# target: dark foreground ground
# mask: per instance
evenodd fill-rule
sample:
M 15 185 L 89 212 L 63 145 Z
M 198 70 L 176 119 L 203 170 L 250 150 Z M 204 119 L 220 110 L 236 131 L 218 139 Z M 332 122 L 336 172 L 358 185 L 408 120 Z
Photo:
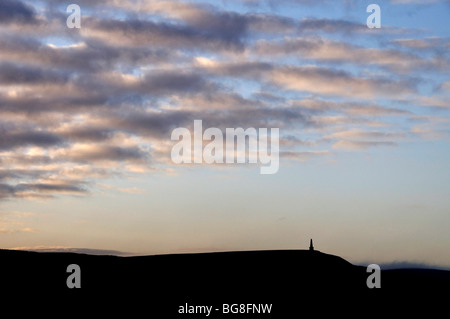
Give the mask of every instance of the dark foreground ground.
M 436 309 L 449 298 L 450 271 L 415 269 L 391 270 L 381 271 L 381 289 L 369 289 L 365 283 L 369 274 L 364 267 L 353 265 L 339 257 L 315 251 L 298 250 L 234 252 L 130 257 L 99 256 L 69 253 L 46 253 L 0 250 L 0 287 L 2 291 L 2 303 L 4 307 L 18 301 L 23 305 L 20 311 L 49 313 L 56 309 L 65 309 L 60 315 L 72 313 L 99 313 L 104 317 L 111 314 L 128 313 L 150 318 L 301 318 L 312 312 L 320 316 L 334 314 L 358 314 L 362 317 L 375 313 L 385 314 L 394 310 L 398 313 L 414 313 L 416 307 Z M 81 269 L 81 289 L 68 289 L 66 282 L 69 274 L 66 267 L 71 264 L 78 264 Z M 212 306 L 211 314 L 179 314 L 180 306 L 186 311 L 192 306 Z M 255 314 L 256 310 L 246 304 L 272 304 L 270 314 Z M 224 304 L 238 304 L 232 308 L 236 313 L 224 313 Z M 245 304 L 243 312 L 241 304 Z

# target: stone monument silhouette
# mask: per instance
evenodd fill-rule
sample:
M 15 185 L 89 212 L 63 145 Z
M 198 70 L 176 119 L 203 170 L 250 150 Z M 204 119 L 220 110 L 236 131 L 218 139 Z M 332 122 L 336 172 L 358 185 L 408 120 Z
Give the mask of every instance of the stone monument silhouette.
M 310 244 L 309 251 L 314 251 L 313 241 L 314 240 L 310 239 Z

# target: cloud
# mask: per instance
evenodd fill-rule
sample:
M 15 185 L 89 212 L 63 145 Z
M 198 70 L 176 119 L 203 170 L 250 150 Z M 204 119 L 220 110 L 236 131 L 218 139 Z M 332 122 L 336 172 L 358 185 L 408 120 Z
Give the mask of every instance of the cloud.
M 351 104 L 347 104 L 348 108 L 347 109 L 347 113 L 355 115 L 378 116 L 386 116 L 391 115 L 391 116 L 411 114 L 411 111 L 394 108 L 385 107 L 374 105 L 365 105 Z
M 0 3 L 0 24 L 16 23 L 19 24 L 33 24 L 37 23 L 37 18 L 35 9 L 30 5 L 18 0 L 2 0 Z
M 277 56 L 282 55 L 290 55 L 301 56 L 307 59 L 323 61 L 365 65 L 377 65 L 401 72 L 409 72 L 415 69 L 430 70 L 430 68 L 436 69 L 448 63 L 443 58 L 437 58 L 433 60 L 427 59 L 423 59 L 416 55 L 399 51 L 387 49 L 383 49 L 367 48 L 346 43 L 342 41 L 332 41 L 327 39 L 315 37 L 316 38 L 291 38 L 287 37 L 281 42 L 260 41 L 256 43 L 255 50 L 258 55 L 273 55 Z
M 20 191 L 20 192 L 29 190 L 33 191 L 44 192 L 42 193 L 48 192 L 53 193 L 57 192 L 68 193 L 84 193 L 87 191 L 80 186 L 74 185 L 67 183 L 31 183 L 27 184 L 23 183 L 25 184 L 20 184 L 16 186 L 16 190 Z
M 332 152 L 331 152 L 327 150 L 322 150 L 320 151 L 284 151 L 280 153 L 280 157 L 283 158 L 290 159 L 290 160 L 303 162 L 315 158 L 320 157 L 324 157 L 332 155 Z
M 59 154 L 62 156 L 60 157 L 68 159 L 72 161 L 80 162 L 105 161 L 127 161 L 144 160 L 148 158 L 148 154 L 144 151 L 137 147 L 131 147 L 105 146 L 101 145 L 97 146 L 91 145 L 93 146 L 86 146 L 74 147 L 71 149 L 65 150 Z
M 348 139 L 370 139 L 374 140 L 393 139 L 404 138 L 406 133 L 400 132 L 389 132 L 373 131 L 351 130 L 343 131 L 334 133 L 324 138 L 339 139 L 343 138 Z
M 175 72 L 170 70 L 168 71 L 159 71 L 150 73 L 146 75 L 143 81 L 140 85 L 143 91 L 147 92 L 162 93 L 160 94 L 168 93 L 172 91 L 180 92 L 189 91 L 198 91 L 208 86 L 207 81 L 199 74 L 184 72 L 177 71 Z
M 450 99 L 446 98 L 435 97 L 421 96 L 416 98 L 414 101 L 411 101 L 412 103 L 423 106 L 429 107 L 444 108 L 449 109 L 450 107 Z
M 341 140 L 333 144 L 333 149 L 350 150 L 365 150 L 369 148 L 375 147 L 386 146 L 394 146 L 398 145 L 394 142 L 386 141 L 355 141 Z
M 186 24 L 194 26 L 201 29 L 220 30 L 229 33 L 227 37 L 235 37 L 236 33 L 245 32 L 246 30 L 253 31 L 274 33 L 292 31 L 297 25 L 294 19 L 267 13 L 250 13 L 244 14 L 233 12 L 222 11 L 210 4 L 200 4 L 172 1 L 153 1 L 142 3 L 139 7 L 139 12 L 144 12 L 153 13 L 157 12 L 170 17 L 184 21 Z
M 0 83 L 5 84 L 19 84 L 24 83 L 28 84 L 37 83 L 41 84 L 44 83 L 59 83 L 68 81 L 68 76 L 61 72 L 57 72 L 46 69 L 30 66 L 13 64 L 11 63 L 0 63 Z
M 441 91 L 450 93 L 450 81 L 448 81 L 441 83 L 439 86 L 439 90 L 441 90 Z
M 34 229 L 30 228 L 14 229 L 10 229 L 0 228 L 0 233 L 7 234 L 18 233 L 22 233 L 33 232 L 31 233 L 38 232 Z
M 0 127 L 0 150 L 11 149 L 18 147 L 32 145 L 40 146 L 45 147 L 60 146 L 64 141 L 57 135 L 48 132 L 32 131 L 28 131 L 8 132 Z
M 360 33 L 365 33 L 369 31 L 366 25 L 362 23 L 353 22 L 346 20 L 338 19 L 316 18 L 301 18 L 299 29 L 303 32 L 321 32 L 334 33 L 338 32 L 343 33 L 351 33 L 355 32 Z
M 327 136 L 323 136 L 324 140 L 337 141 L 333 143 L 332 148 L 338 150 L 365 150 L 370 148 L 386 146 L 388 147 L 397 146 L 399 141 L 405 140 L 407 137 L 406 133 L 400 132 L 370 131 L 366 131 L 358 129 L 353 130 L 339 131 Z
M 364 23 L 336 18 L 295 16 L 288 10 L 269 10 L 279 6 L 296 7 L 299 3 L 263 1 L 244 10 L 239 6 L 178 1 L 141 1 L 138 7 L 135 1 L 78 1 L 84 11 L 81 30 L 67 29 L 65 6 L 55 0 L 46 0 L 35 6 L 21 1 L 0 2 L 0 171 L 0 200 L 45 199 L 61 196 L 89 196 L 103 179 L 174 171 L 170 157 L 170 133 L 174 128 L 185 127 L 192 130 L 193 120 L 202 119 L 205 127 L 280 128 L 280 151 L 284 160 L 304 161 L 326 158 L 343 150 L 359 150 L 374 147 L 397 145 L 410 138 L 423 139 L 448 137 L 447 122 L 417 118 L 431 111 L 440 112 L 437 118 L 448 119 L 448 85 L 445 81 L 448 67 L 448 39 L 410 30 L 386 26 L 382 33 L 369 30 Z M 139 193 L 141 189 L 124 187 L 122 191 Z M 302 1 L 300 5 L 317 5 L 318 1 Z M 319 1 L 331 8 L 332 1 Z M 370 33 L 372 37 L 358 37 Z
M 450 40 L 448 37 L 444 37 L 432 36 L 433 37 L 415 38 L 407 38 L 393 39 L 388 43 L 404 50 L 414 51 L 420 54 L 431 52 L 435 55 L 432 59 L 436 62 L 433 63 L 441 62 L 439 63 L 449 63 L 447 53 L 450 47 Z
M 350 119 L 354 120 L 356 116 L 398 116 L 412 114 L 410 111 L 402 109 L 383 106 L 373 102 L 356 102 L 350 101 L 340 102 L 329 99 L 319 98 L 307 98 L 300 100 L 289 101 L 293 107 L 301 108 L 306 112 L 313 115 L 318 115 L 324 113 L 335 112 L 341 112 L 347 115 Z
M 392 43 L 400 46 L 405 47 L 417 49 L 428 49 L 432 47 L 432 45 L 430 42 L 420 39 L 395 39 L 391 41 L 393 42 Z
M 43 178 L 47 176 L 55 174 L 55 171 L 50 170 L 38 169 L 0 169 L 0 181 L 14 180 L 15 179 L 26 180 L 30 179 L 31 180 L 39 178 Z
M 84 248 L 80 248 L 61 246 L 23 246 L 19 247 L 8 248 L 14 250 L 32 251 L 37 252 L 43 252 L 50 253 L 48 252 L 59 253 L 73 253 L 93 255 L 103 255 L 124 256 L 133 255 L 132 253 L 124 252 L 116 250 L 98 249 Z
M 424 262 L 399 261 L 393 261 L 395 262 L 380 264 L 380 268 L 383 270 L 402 269 L 433 269 L 446 270 L 450 270 L 449 268 L 439 266 L 431 264 Z M 371 263 L 366 263 L 369 264 Z
M 0 41 L 2 49 L 0 56 L 14 61 L 26 63 L 37 63 L 51 69 L 59 67 L 62 70 L 90 73 L 98 72 L 102 70 L 111 70 L 118 63 L 125 63 L 158 64 L 175 60 L 180 58 L 173 50 L 163 47 L 156 48 L 153 46 L 140 47 L 132 46 L 126 46 L 122 47 L 109 44 L 96 39 L 86 38 L 68 46 L 55 46 L 47 43 L 43 43 L 35 38 L 26 35 L 20 34 L 2 34 Z
M 59 135 L 64 137 L 65 139 L 69 139 L 74 141 L 89 142 L 99 142 L 108 140 L 113 138 L 115 130 L 111 128 L 95 127 L 85 126 L 87 127 L 75 127 L 71 126 L 71 127 L 66 128 L 56 131 Z
M 313 66 L 305 67 L 282 67 L 272 72 L 270 80 L 275 84 L 286 89 L 329 95 L 365 98 L 372 98 L 376 96 L 397 97 L 415 92 L 410 83 L 404 82 L 394 81 L 386 79 L 380 79 L 357 77 L 345 71 L 341 71 L 333 69 Z
M 19 198 L 39 198 L 43 199 L 52 198 L 55 194 L 76 195 L 84 195 L 88 194 L 88 190 L 84 187 L 82 183 L 74 181 L 53 181 L 47 180 L 46 182 L 38 183 L 26 183 L 12 184 L 0 183 L 0 199 Z
M 204 27 L 202 28 L 191 25 L 176 25 L 163 22 L 159 22 L 136 20 L 129 20 L 125 21 L 110 19 L 99 20 L 94 18 L 87 18 L 84 23 L 86 27 L 82 29 L 83 35 L 101 40 L 107 43 L 117 45 L 123 43 L 139 47 L 149 45 L 188 49 L 194 50 L 200 48 L 211 50 L 224 50 L 239 51 L 243 50 L 244 46 L 243 40 L 246 34 L 247 26 L 244 19 L 241 19 L 239 15 L 224 15 L 215 17 L 219 20 L 213 20 L 197 21 Z
M 249 62 L 225 63 L 215 63 L 203 66 L 206 71 L 216 75 L 236 77 L 242 77 L 254 80 L 263 81 L 270 83 L 287 90 L 294 90 L 329 95 L 365 98 L 371 98 L 376 95 L 390 97 L 396 96 L 397 97 L 405 96 L 415 91 L 415 82 L 410 80 L 396 81 L 383 77 L 373 78 L 361 77 L 355 76 L 346 71 L 340 70 L 333 68 L 313 65 L 301 66 L 276 66 L 270 63 L 264 62 Z

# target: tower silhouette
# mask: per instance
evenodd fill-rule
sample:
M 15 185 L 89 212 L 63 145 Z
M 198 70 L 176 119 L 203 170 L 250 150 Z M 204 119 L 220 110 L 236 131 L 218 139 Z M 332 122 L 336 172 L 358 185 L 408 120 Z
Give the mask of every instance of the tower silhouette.
M 310 245 L 309 249 L 310 251 L 314 251 L 313 242 L 311 238 L 310 241 Z

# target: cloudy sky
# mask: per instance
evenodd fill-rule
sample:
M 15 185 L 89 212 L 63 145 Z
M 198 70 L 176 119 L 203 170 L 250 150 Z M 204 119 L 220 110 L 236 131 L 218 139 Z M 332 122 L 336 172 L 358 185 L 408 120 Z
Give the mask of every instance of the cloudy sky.
M 450 268 L 450 84 L 450 1 L 393 0 L 377 1 L 381 8 L 381 29 L 368 29 L 366 7 L 375 1 L 288 0 L 154 1 L 137 0 L 65 1 L 47 0 L 33 1 L 1 0 L 0 9 L 0 247 L 74 250 L 80 248 L 142 254 L 236 250 L 306 248 L 312 237 L 318 250 L 342 256 L 352 262 L 421 262 Z M 203 120 L 203 127 L 280 128 L 280 169 L 276 175 L 261 175 L 257 164 L 177 165 L 171 161 L 171 131 L 178 127 L 192 128 L 195 119 Z M 81 28 L 68 28 L 66 7 L 73 2 L 81 7 Z

